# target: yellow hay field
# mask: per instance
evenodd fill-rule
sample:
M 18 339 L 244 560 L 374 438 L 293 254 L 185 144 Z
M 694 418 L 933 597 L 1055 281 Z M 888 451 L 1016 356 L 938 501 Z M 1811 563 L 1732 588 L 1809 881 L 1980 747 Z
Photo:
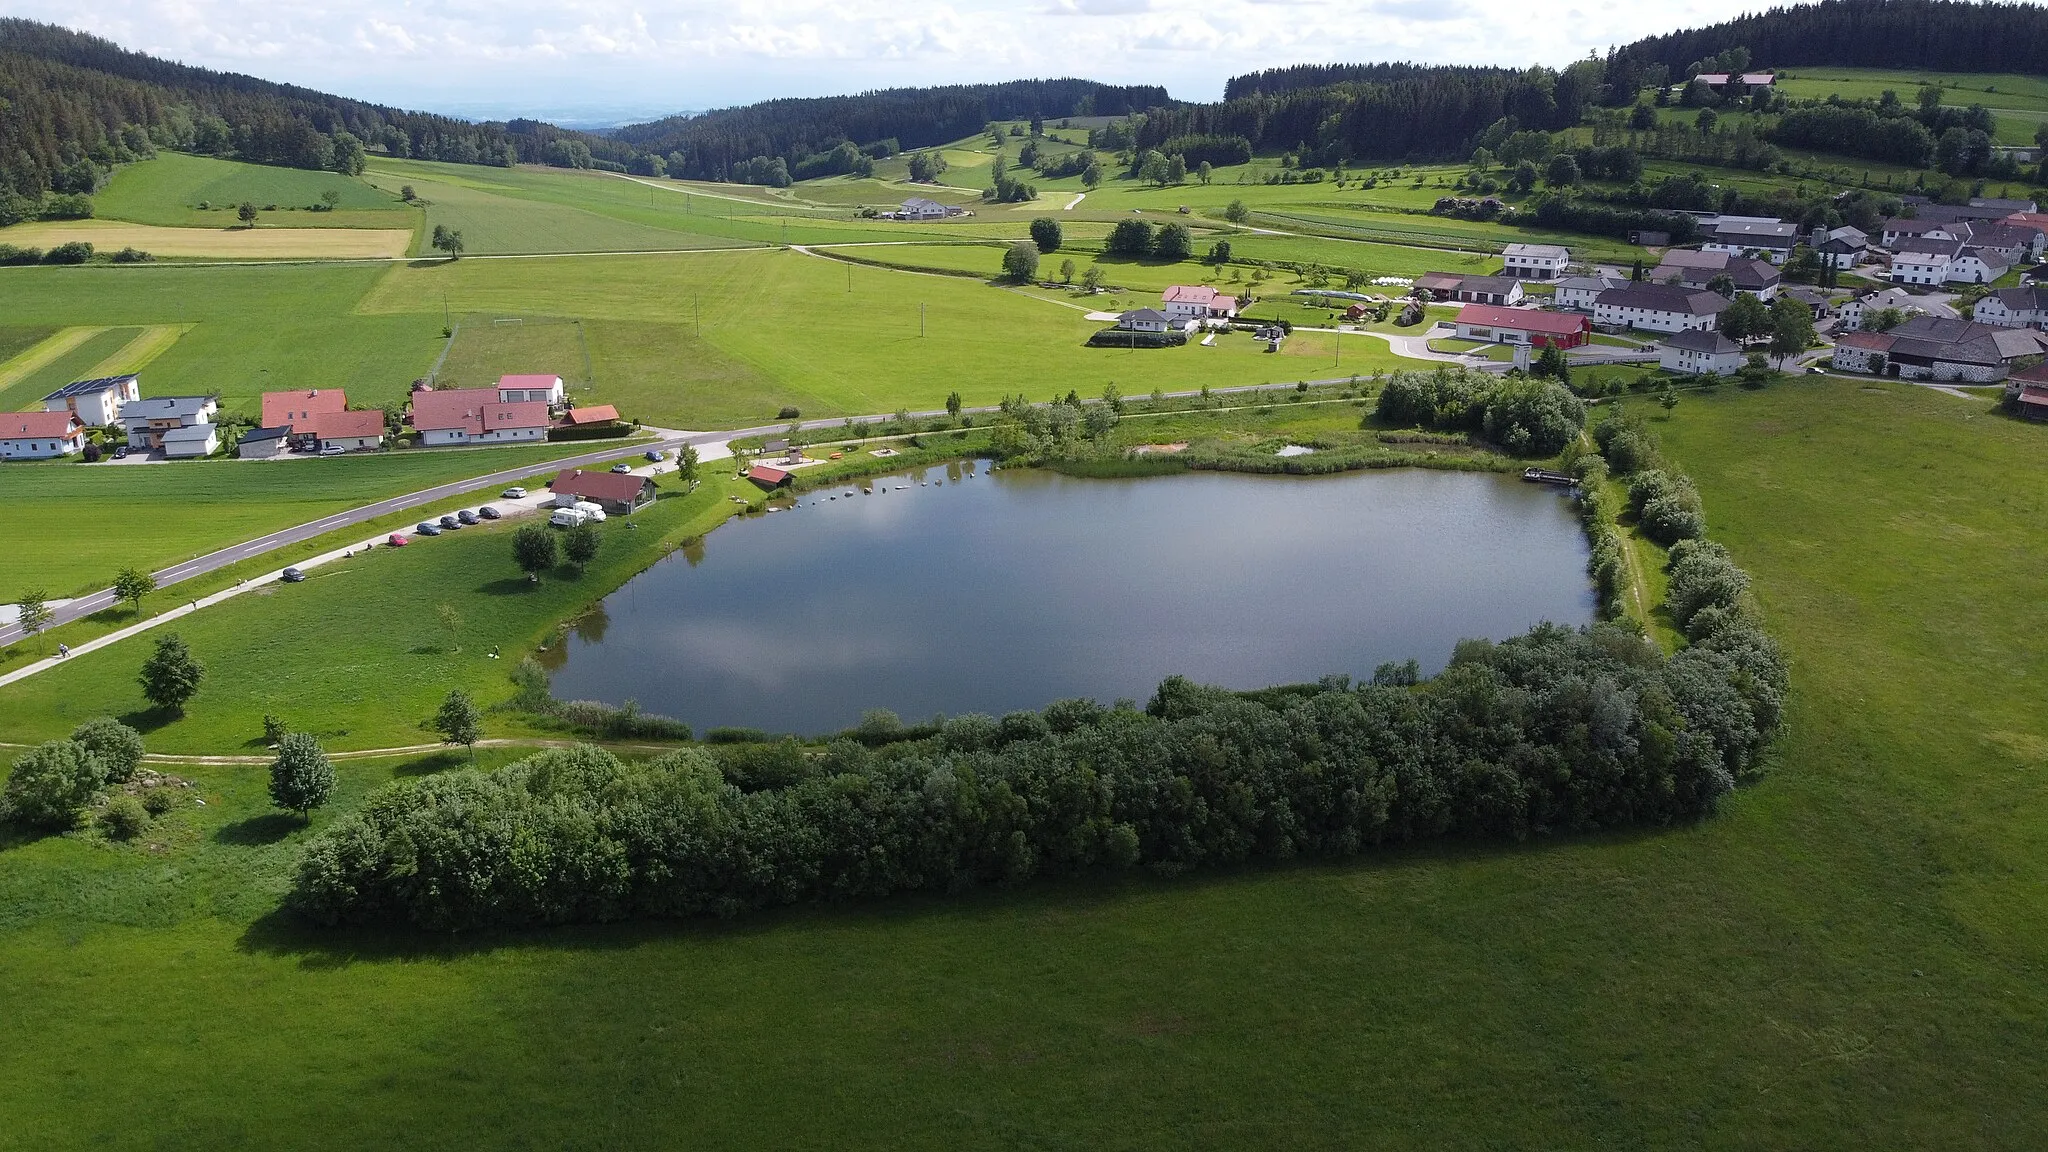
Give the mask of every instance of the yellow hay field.
M 256 228 L 214 229 L 154 226 L 107 220 L 25 222 L 0 231 L 0 242 L 45 248 L 74 241 L 90 242 L 99 251 L 115 251 L 130 246 L 159 256 L 262 259 L 269 258 L 390 258 L 406 255 L 413 234 L 407 229 Z

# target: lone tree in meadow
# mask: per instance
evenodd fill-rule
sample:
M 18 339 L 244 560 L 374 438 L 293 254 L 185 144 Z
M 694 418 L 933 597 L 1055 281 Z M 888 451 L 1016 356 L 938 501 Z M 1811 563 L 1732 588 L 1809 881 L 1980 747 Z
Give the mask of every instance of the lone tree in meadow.
M 1041 253 L 1051 253 L 1060 249 L 1063 242 L 1063 231 L 1059 220 L 1049 217 L 1038 217 L 1033 220 L 1029 227 L 1030 237 Z
M 204 666 L 194 658 L 178 633 L 168 633 L 158 638 L 154 652 L 144 663 L 137 677 L 145 697 L 158 708 L 181 713 L 185 705 L 198 690 L 204 675 Z
M 450 691 L 439 708 L 432 724 L 433 729 L 438 732 L 446 743 L 463 745 L 469 750 L 470 758 L 474 761 L 474 745 L 482 738 L 481 713 L 466 692 L 458 689 Z
M 563 541 L 564 557 L 581 573 L 597 555 L 601 544 L 601 536 L 593 524 L 585 523 L 569 530 Z
M 698 478 L 699 453 L 693 444 L 685 444 L 677 452 L 677 473 L 679 481 L 685 485 L 686 490 L 694 488 Z
M 519 568 L 530 576 L 534 576 L 555 566 L 558 558 L 556 539 L 549 529 L 537 524 L 528 524 L 517 529 L 512 538 L 513 557 Z
M 450 260 L 457 259 L 464 249 L 464 239 L 461 231 L 457 229 L 450 229 L 443 225 L 436 225 L 431 238 L 431 246 L 447 253 Z
M 237 207 L 237 218 L 244 226 L 253 226 L 258 217 L 258 211 L 255 205 L 249 202 L 244 202 Z
M 1242 225 L 1249 219 L 1250 211 L 1245 202 L 1240 199 L 1235 199 L 1225 208 L 1224 217 L 1229 223 Z
M 25 593 L 20 597 L 17 605 L 19 613 L 18 623 L 24 635 L 39 637 L 53 622 L 53 614 L 47 605 L 46 595 L 40 588 Z
M 157 588 L 155 578 L 149 573 L 131 566 L 120 571 L 114 580 L 113 589 L 118 600 L 129 602 L 136 615 L 140 616 L 142 599 Z
M 269 795 L 276 806 L 297 812 L 303 820 L 308 818 L 311 809 L 326 805 L 334 790 L 336 779 L 331 762 L 315 738 L 305 733 L 287 733 L 280 743 L 278 754 L 270 769 Z
M 1032 242 L 1019 242 L 1009 246 L 1003 257 L 1002 265 L 1005 276 L 1020 282 L 1028 282 L 1036 276 L 1039 262 L 1039 248 Z

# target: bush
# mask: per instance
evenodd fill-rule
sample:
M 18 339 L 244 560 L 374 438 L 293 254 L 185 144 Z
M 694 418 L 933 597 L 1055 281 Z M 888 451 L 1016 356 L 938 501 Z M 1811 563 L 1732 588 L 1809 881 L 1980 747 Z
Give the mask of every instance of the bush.
M 801 417 L 801 413 L 798 408 L 791 406 L 785 406 L 778 410 L 778 419 L 783 420 L 796 420 Z
M 70 739 L 85 751 L 98 759 L 108 782 L 123 783 L 133 778 L 145 753 L 144 739 L 136 730 L 109 717 L 100 717 L 81 724 L 71 734 Z
M 99 816 L 99 821 L 109 839 L 128 840 L 142 833 L 149 823 L 150 815 L 141 800 L 134 796 L 122 794 L 112 798 Z
M 110 258 L 112 262 L 118 264 L 139 263 L 153 261 L 154 257 L 151 253 L 131 247 L 123 247 Z
M 1002 269 L 1005 276 L 1019 282 L 1028 282 L 1035 278 L 1038 271 L 1040 248 L 1031 241 L 1020 241 L 1007 247 L 1002 258 Z
M 170 811 L 177 803 L 174 789 L 158 787 L 145 790 L 140 798 L 143 809 L 152 817 L 159 817 Z
M 1482 430 L 1490 440 L 1517 455 L 1553 456 L 1577 439 L 1585 424 L 1585 405 L 1559 382 L 1532 380 L 1517 381 L 1504 380 L 1486 396 Z
M 1617 403 L 1609 417 L 1594 429 L 1594 438 L 1613 473 L 1618 476 L 1629 476 L 1639 471 L 1659 467 L 1660 458 L 1655 439 L 1643 417 Z
M 647 763 L 627 764 L 594 747 L 549 751 L 495 772 L 457 771 L 393 783 L 307 845 L 288 903 L 322 924 L 397 921 L 433 931 L 653 917 L 726 916 L 805 901 L 849 900 L 1144 866 L 1162 875 L 1247 861 L 1351 856 L 1384 844 L 1448 837 L 1506 838 L 1683 821 L 1707 814 L 1766 747 L 1783 692 L 1782 659 L 1755 629 L 1734 627 L 1668 660 L 1627 631 L 1602 624 L 1582 631 L 1546 626 L 1504 643 L 1463 643 L 1444 674 L 1415 686 L 1325 683 L 1239 694 L 1172 678 L 1144 711 L 1068 701 L 1039 713 L 957 719 L 872 748 L 840 739 L 819 755 L 793 743 L 684 749 Z
M 34 265 L 41 262 L 44 254 L 40 248 L 19 246 L 11 244 L 0 244 L 0 266 Z
M 1674 478 L 1659 469 L 1637 473 L 1629 485 L 1630 507 L 1637 517 L 1640 530 L 1653 541 L 1668 547 L 1682 540 L 1696 538 L 1704 533 L 1704 518 L 1699 496 L 1690 479 L 1682 476 Z
M 1717 629 L 1726 623 L 1725 613 L 1734 609 L 1748 586 L 1749 578 L 1731 559 L 1725 548 L 1715 543 L 1695 540 L 1684 542 L 1672 550 L 1665 604 L 1680 629 L 1689 631 L 1697 616 L 1710 608 L 1722 610 L 1724 616 L 1708 621 Z
M 77 825 L 79 815 L 105 783 L 105 768 L 83 746 L 71 741 L 54 741 L 43 744 L 17 758 L 4 792 L 0 792 L 0 811 L 8 820 L 33 828 L 54 831 L 67 830 Z
M 80 241 L 74 241 L 55 246 L 43 254 L 41 263 L 54 265 L 65 264 L 84 264 L 92 257 L 94 248 L 91 243 Z

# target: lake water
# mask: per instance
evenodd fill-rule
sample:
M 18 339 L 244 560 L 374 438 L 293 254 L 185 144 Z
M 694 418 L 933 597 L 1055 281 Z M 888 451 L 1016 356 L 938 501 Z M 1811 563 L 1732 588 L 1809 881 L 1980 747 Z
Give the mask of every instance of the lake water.
M 1594 618 L 1587 545 L 1570 500 L 1556 490 L 1500 475 L 1407 469 L 1309 478 L 1200 473 L 1132 480 L 1091 480 L 963 463 L 804 495 L 798 509 L 733 521 L 633 578 L 548 653 L 557 697 L 638 703 L 691 723 L 819 734 L 853 725 L 866 708 L 889 708 L 907 719 L 1036 708 L 1063 697 L 1145 700 L 1169 673 L 1239 689 L 1312 680 L 1331 672 L 1366 677 L 1380 662 L 1413 659 L 1435 672 L 1461 637 L 1507 638 L 1545 620 L 1579 626 Z

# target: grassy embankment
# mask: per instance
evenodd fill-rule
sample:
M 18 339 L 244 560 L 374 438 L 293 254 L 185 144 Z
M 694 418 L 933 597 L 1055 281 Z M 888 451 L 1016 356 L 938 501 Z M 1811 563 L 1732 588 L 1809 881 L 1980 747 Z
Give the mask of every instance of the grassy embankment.
M 1671 456 L 1701 482 L 1714 530 L 1757 577 L 1759 597 L 1796 663 L 1778 770 L 1701 826 L 1501 849 L 1434 847 L 1330 866 L 1261 869 L 1178 881 L 1133 878 L 763 916 L 743 928 L 622 926 L 448 941 L 303 932 L 268 918 L 304 831 L 269 810 L 258 769 L 187 767 L 209 806 L 184 810 L 137 846 L 70 837 L 7 845 L 0 889 L 0 975 L 12 992 L 0 1029 L 0 1123 L 34 1146 L 469 1144 L 993 1145 L 1536 1145 L 2027 1146 L 2048 1119 L 2048 1101 L 2025 1073 L 2048 1038 L 2048 994 L 2032 976 L 2048 958 L 2048 898 L 2038 880 L 2048 728 L 2026 687 L 2048 677 L 2048 654 L 2033 640 L 2048 623 L 2038 432 L 1924 390 L 1816 382 L 1691 399 L 1659 431 Z M 344 761 L 341 795 L 318 829 L 382 781 L 444 764 Z

